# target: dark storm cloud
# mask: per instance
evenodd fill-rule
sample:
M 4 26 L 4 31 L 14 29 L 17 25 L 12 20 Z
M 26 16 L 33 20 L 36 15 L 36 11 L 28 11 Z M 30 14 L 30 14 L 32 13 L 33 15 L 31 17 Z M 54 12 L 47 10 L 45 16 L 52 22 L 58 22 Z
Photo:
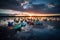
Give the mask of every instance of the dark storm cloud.
M 21 0 L 20 1 L 14 0 L 0 0 L 0 8 L 3 9 L 7 9 L 18 10 L 22 10 L 20 6 L 20 3 L 25 2 Z
M 59 9 L 60 11 L 60 0 L 28 0 L 29 2 L 33 7 L 34 8 L 30 10 L 33 10 L 31 11 L 40 12 L 53 13 L 60 13 Z M 22 7 L 21 8 L 20 3 L 24 2 L 24 0 L 17 0 L 19 1 L 13 0 L 0 0 L 0 8 L 11 9 L 23 11 L 22 10 L 24 11 Z M 52 6 L 51 7 L 51 5 L 52 5 Z M 53 8 L 53 6 L 54 6 L 54 7 Z
M 31 3 L 33 4 L 35 8 L 32 10 L 38 11 L 36 12 L 40 12 L 53 13 L 60 13 L 60 1 L 58 0 L 32 0 L 29 2 L 33 2 Z

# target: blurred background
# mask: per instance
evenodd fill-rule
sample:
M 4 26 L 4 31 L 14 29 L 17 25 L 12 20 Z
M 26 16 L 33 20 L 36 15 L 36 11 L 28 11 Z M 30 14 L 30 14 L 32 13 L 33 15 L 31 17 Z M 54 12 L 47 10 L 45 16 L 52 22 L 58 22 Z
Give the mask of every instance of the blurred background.
M 60 40 L 60 0 L 0 0 L 0 40 Z

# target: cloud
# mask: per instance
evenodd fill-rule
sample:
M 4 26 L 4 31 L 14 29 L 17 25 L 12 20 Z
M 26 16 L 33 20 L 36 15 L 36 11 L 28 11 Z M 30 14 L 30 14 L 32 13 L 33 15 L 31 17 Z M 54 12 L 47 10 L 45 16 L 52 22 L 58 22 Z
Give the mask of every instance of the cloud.
M 19 2 L 24 2 L 24 0 L 18 0 L 20 1 L 12 0 L 0 0 L 0 9 L 9 9 L 21 11 L 27 11 L 38 12 L 51 13 L 55 13 L 53 14 L 59 13 L 60 15 L 60 10 L 59 12 L 60 8 L 59 2 L 60 4 L 59 0 L 30 0 L 28 1 L 33 3 L 31 4 L 33 7 L 33 8 L 26 10 L 22 9 L 24 8 L 20 6 Z M 50 6 L 50 4 L 51 4 L 51 5 Z

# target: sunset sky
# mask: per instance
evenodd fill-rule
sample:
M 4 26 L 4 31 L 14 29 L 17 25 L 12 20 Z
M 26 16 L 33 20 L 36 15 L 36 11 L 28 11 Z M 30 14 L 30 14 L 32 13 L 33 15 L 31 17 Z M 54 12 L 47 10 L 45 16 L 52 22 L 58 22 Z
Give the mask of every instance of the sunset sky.
M 59 14 L 60 16 L 60 1 L 58 0 L 0 0 L 0 14 L 4 15 L 4 14 L 8 15 L 6 14 L 21 14 L 19 13 L 23 14 L 20 12 L 24 12 L 22 13 L 27 12 L 28 14 L 32 14 L 30 13 L 35 14 Z

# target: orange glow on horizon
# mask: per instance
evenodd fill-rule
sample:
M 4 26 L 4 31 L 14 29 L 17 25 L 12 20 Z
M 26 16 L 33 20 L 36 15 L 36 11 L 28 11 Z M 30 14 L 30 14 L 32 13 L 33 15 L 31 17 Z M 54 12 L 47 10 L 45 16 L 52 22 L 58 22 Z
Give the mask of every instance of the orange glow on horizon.
M 26 12 L 13 10 L 4 9 L 0 9 L 0 13 L 5 14 L 13 15 L 14 16 L 56 16 L 60 15 L 60 13 L 52 14 L 54 13 L 47 13 L 41 12 L 43 13 L 39 12 L 30 11 Z
M 14 16 L 55 16 L 60 15 L 60 14 L 41 14 L 35 13 L 37 14 L 31 13 L 26 12 L 22 14 L 18 14 Z

